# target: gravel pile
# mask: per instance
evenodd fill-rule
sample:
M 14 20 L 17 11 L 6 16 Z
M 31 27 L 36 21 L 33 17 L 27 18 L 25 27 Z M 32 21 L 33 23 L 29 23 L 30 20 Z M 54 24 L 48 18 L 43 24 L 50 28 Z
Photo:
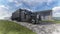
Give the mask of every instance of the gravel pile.
M 23 22 L 15 22 L 17 23 L 30 29 L 34 32 L 36 32 L 38 34 L 60 34 L 60 24 L 51 24 L 47 25 L 49 24 L 44 25 L 38 24 L 34 24 Z

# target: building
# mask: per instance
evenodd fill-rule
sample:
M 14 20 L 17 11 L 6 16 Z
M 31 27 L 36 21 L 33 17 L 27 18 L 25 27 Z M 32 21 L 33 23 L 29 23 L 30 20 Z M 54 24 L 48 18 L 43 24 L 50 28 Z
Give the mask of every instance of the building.
M 43 11 L 38 11 L 34 12 L 37 16 L 37 18 L 40 18 L 42 20 L 52 20 L 52 10 L 45 10 Z

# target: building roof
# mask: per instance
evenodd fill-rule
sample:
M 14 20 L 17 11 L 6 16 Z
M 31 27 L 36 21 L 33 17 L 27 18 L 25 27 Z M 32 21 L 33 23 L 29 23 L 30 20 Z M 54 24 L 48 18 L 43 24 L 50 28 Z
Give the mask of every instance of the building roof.
M 52 10 L 44 10 L 42 11 L 37 11 L 32 13 L 41 13 L 52 12 Z

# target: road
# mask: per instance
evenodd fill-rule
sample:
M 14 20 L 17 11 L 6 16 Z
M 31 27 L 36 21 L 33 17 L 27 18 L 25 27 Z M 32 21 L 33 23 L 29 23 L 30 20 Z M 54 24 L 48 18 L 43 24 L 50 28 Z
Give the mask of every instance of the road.
M 34 32 L 36 32 L 38 34 L 60 34 L 60 24 L 51 24 L 53 23 L 46 24 L 48 23 L 40 24 L 33 24 L 25 22 L 19 22 L 13 21 L 19 24 L 28 28 Z

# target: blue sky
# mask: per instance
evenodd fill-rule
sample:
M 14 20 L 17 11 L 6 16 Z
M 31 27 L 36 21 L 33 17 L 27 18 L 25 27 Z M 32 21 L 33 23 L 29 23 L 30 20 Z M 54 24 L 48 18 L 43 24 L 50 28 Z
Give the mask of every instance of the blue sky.
M 60 11 L 60 0 L 0 0 L 0 12 L 1 14 L 0 14 L 0 18 L 3 19 L 4 17 L 8 17 L 11 16 L 11 13 L 20 8 L 25 8 L 25 9 L 28 9 L 34 11 L 48 10 L 49 9 L 50 10 L 50 9 L 53 9 L 54 10 L 54 14 L 56 14 L 56 15 L 52 15 L 56 17 L 57 16 L 57 17 L 60 17 L 59 15 L 60 15 L 60 12 L 58 12 L 58 9 L 59 9 L 59 11 Z M 57 11 L 56 8 L 57 8 Z M 58 15 L 58 16 L 57 15 Z

